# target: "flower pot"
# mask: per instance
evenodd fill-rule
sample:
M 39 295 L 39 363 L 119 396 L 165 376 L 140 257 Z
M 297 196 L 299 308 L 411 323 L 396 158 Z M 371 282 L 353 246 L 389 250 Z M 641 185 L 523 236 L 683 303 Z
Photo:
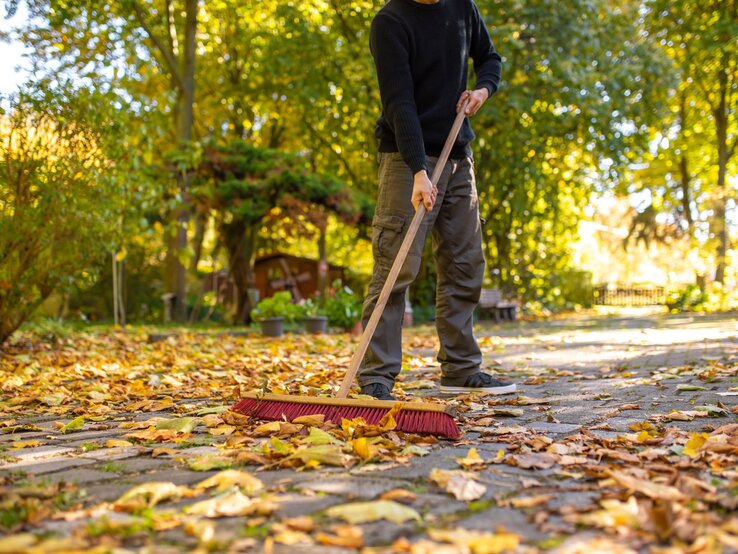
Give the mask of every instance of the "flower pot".
M 359 336 L 362 334 L 363 330 L 362 322 L 358 320 L 350 330 L 349 328 L 349 333 L 354 336 Z
M 281 337 L 283 333 L 283 325 L 284 317 L 273 317 L 271 318 L 266 318 L 260 321 L 263 336 L 274 337 Z
M 304 319 L 305 328 L 306 332 L 312 334 L 316 334 L 325 333 L 327 328 L 327 324 L 328 318 L 325 316 L 311 316 Z

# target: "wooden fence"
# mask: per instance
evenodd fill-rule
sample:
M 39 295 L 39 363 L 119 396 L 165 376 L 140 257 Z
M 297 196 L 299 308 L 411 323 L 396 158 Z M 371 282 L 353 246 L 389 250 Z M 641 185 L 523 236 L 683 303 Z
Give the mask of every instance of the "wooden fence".
M 599 287 L 594 290 L 594 305 L 617 306 L 624 306 L 628 307 L 637 306 L 642 306 L 661 305 L 665 304 L 665 292 L 663 287 L 638 287 L 616 288 Z

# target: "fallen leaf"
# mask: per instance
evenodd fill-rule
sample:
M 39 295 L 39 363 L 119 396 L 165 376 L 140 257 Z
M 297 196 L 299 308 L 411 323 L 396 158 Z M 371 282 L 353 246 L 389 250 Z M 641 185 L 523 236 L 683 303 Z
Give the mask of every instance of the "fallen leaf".
M 317 426 L 318 427 L 324 424 L 325 420 L 325 414 L 315 414 L 313 415 L 309 415 L 301 416 L 292 420 L 292 423 L 299 424 L 311 427 Z
M 380 497 L 381 500 L 390 500 L 409 504 L 417 499 L 417 495 L 408 490 L 402 489 L 394 489 L 384 493 Z
M 244 494 L 251 495 L 263 489 L 263 483 L 257 478 L 246 472 L 238 470 L 226 469 L 202 481 L 196 485 L 195 489 L 204 489 L 215 488 L 217 492 L 222 492 L 235 486 L 239 487 Z
M 139 485 L 131 489 L 122 495 L 114 504 L 118 508 L 127 511 L 132 511 L 147 507 L 152 507 L 165 500 L 178 500 L 190 491 L 185 487 L 178 486 L 170 482 L 151 482 Z
M 515 465 L 520 468 L 525 469 L 529 469 L 533 468 L 538 469 L 548 469 L 557 463 L 556 457 L 547 453 L 525 453 L 527 454 L 512 455 L 507 458 L 507 463 L 511 465 Z
M 679 490 L 674 487 L 636 478 L 621 471 L 610 470 L 607 474 L 611 477 L 620 485 L 654 499 L 658 499 L 676 501 L 684 500 L 684 496 Z
M 485 493 L 488 488 L 474 480 L 472 475 L 463 471 L 434 469 L 430 472 L 429 479 L 451 494 L 458 500 L 467 502 L 481 498 Z
M 705 387 L 700 386 L 696 385 L 686 384 L 679 384 L 676 388 L 677 391 L 701 391 L 706 390 Z
M 17 441 L 11 443 L 11 450 L 15 450 L 27 448 L 33 448 L 42 444 L 39 440 L 29 440 L 27 441 Z
M 156 429 L 161 430 L 173 430 L 179 433 L 190 433 L 202 422 L 202 418 L 190 417 L 181 417 L 183 418 L 167 419 L 161 418 L 156 421 Z
M 420 521 L 421 519 L 420 514 L 413 509 L 393 501 L 385 500 L 377 500 L 379 501 L 352 503 L 339 505 L 328 508 L 325 512 L 327 516 L 342 519 L 352 524 L 366 523 L 381 520 L 385 520 L 399 524 L 409 520 Z
M 64 434 L 80 430 L 84 427 L 85 416 L 79 416 L 60 428 L 59 431 Z
M 340 447 L 333 445 L 319 445 L 300 448 L 291 455 L 286 458 L 286 460 L 293 459 L 299 459 L 304 464 L 317 463 L 335 466 L 343 466 L 349 461 L 349 457 L 343 453 Z
M 689 438 L 683 450 L 683 454 L 693 458 L 699 456 L 701 447 L 707 442 L 709 436 L 705 433 L 691 433 Z
M 357 549 L 364 545 L 363 535 L 363 531 L 360 527 L 351 525 L 333 525 L 330 530 L 334 533 L 330 535 L 326 533 L 320 532 L 316 534 L 316 541 L 321 544 L 326 545 Z
M 453 544 L 458 547 L 461 547 L 473 554 L 499 554 L 510 551 L 515 550 L 519 545 L 520 540 L 518 535 L 502 531 L 495 533 L 472 531 L 461 528 L 449 530 L 430 528 L 427 532 L 431 539 Z
M 483 466 L 486 462 L 479 455 L 475 448 L 471 448 L 465 457 L 456 459 L 457 463 L 466 469 L 471 468 L 475 466 Z
M 215 469 L 220 469 L 229 468 L 232 464 L 232 460 L 233 459 L 215 455 L 203 455 L 189 461 L 188 466 L 191 470 L 198 471 L 207 471 Z
M 38 539 L 32 533 L 22 533 L 1 537 L 0 538 L 0 554 L 17 554 L 25 551 L 37 543 Z
M 107 441 L 106 441 L 105 445 L 107 448 L 124 447 L 133 446 L 133 443 L 132 443 L 128 441 L 117 439 L 111 439 Z
M 188 514 L 199 515 L 210 518 L 255 515 L 269 515 L 275 511 L 278 507 L 273 500 L 259 498 L 253 499 L 246 496 L 238 490 L 235 490 L 185 507 L 183 511 Z
M 151 457 L 156 458 L 162 456 L 175 456 L 181 451 L 175 448 L 167 448 L 161 447 L 163 448 L 154 448 L 151 452 Z

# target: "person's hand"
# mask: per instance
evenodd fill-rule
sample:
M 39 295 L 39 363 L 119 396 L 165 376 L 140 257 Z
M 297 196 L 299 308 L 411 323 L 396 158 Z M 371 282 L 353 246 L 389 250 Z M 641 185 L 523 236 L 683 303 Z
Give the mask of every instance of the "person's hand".
M 414 175 L 414 182 L 411 200 L 413 207 L 417 210 L 421 202 L 424 204 L 427 212 L 431 211 L 435 202 L 437 194 L 437 188 L 433 186 L 425 170 L 422 170 Z
M 457 113 L 459 112 L 465 99 L 469 98 L 469 102 L 466 108 L 465 112 L 467 116 L 473 116 L 482 106 L 488 98 L 489 94 L 487 88 L 483 87 L 472 91 L 468 90 L 463 92 L 457 103 L 456 109 Z

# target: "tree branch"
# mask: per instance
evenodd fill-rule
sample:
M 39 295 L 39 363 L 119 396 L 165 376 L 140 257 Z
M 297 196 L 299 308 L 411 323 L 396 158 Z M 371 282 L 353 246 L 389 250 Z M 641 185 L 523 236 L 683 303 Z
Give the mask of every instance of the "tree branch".
M 137 0 L 132 0 L 132 4 L 135 12 L 136 18 L 151 41 L 164 58 L 165 64 L 172 78 L 174 85 L 181 89 L 185 88 L 181 73 L 173 53 L 171 50 L 166 49 L 159 37 L 154 34 L 152 29 L 148 24 Z

